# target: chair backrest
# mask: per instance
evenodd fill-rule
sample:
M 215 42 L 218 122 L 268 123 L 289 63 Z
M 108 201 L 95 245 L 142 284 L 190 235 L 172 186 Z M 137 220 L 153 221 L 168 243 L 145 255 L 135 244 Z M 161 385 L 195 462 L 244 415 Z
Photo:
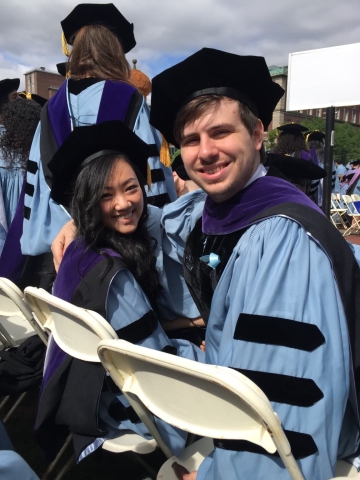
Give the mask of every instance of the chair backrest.
M 4 346 L 17 346 L 25 339 L 37 333 L 45 344 L 47 344 L 47 335 L 38 324 L 32 313 L 30 308 L 24 298 L 22 291 L 12 282 L 6 278 L 0 277 L 0 331 L 7 341 L 8 345 Z
M 158 438 L 159 434 L 154 426 L 150 412 L 174 426 L 195 434 L 212 438 L 246 440 L 261 446 L 270 453 L 278 451 L 286 466 L 290 470 L 286 463 L 290 458 L 291 468 L 297 473 L 293 478 L 303 478 L 291 453 L 291 449 L 280 422 L 265 394 L 251 381 L 243 375 L 229 368 L 203 364 L 161 352 L 134 345 L 122 340 L 106 340 L 99 343 L 98 351 L 100 360 L 114 381 L 127 397 L 135 410 L 160 445 Z
M 26 299 L 34 312 L 41 312 L 44 327 L 50 330 L 60 348 L 73 357 L 86 361 L 99 362 L 97 351 L 97 347 L 100 340 L 105 339 L 114 339 L 118 338 L 116 333 L 107 321 L 99 315 L 95 313 L 75 306 L 70 303 L 56 297 L 52 295 L 44 290 L 33 287 L 27 287 L 24 292 Z
M 354 201 L 360 201 L 360 195 L 358 194 L 352 194 L 351 197 Z

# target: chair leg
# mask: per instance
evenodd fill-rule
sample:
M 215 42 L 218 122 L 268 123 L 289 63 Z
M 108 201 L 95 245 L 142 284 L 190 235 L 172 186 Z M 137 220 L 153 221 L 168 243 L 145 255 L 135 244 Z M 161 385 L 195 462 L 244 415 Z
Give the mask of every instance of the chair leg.
M 42 477 L 42 480 L 47 480 L 49 476 L 49 475 L 54 469 L 60 460 L 68 446 L 71 442 L 72 440 L 72 436 L 73 435 L 69 434 L 62 447 L 58 453 L 55 459 L 50 464 L 45 472 Z
M 10 398 L 10 395 L 9 395 L 7 396 L 6 396 L 0 404 L 0 410 L 6 405 Z
M 128 453 L 131 455 L 134 460 L 146 469 L 153 479 L 156 479 L 157 475 L 157 472 L 146 462 L 145 461 L 141 456 L 141 455 L 135 453 L 135 452 L 130 451 L 126 453 Z
M 27 394 L 27 392 L 25 392 L 21 394 L 17 401 L 16 401 L 8 412 L 4 419 L 3 420 L 4 425 L 11 416 L 18 406 L 22 401 Z
M 55 478 L 54 480 L 61 480 L 65 475 L 76 463 L 75 455 L 71 455 L 73 456 L 68 460 L 64 466 Z

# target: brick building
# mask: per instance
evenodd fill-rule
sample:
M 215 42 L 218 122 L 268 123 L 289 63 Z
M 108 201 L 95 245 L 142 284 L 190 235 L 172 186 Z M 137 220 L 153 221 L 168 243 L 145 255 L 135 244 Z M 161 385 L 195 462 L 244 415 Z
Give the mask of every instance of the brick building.
M 273 80 L 281 86 L 285 90 L 285 94 L 280 100 L 277 105 L 273 115 L 273 121 L 269 126 L 268 130 L 275 128 L 284 123 L 291 122 L 301 123 L 302 120 L 314 117 L 320 117 L 326 120 L 326 108 L 296 111 L 291 112 L 286 110 L 286 95 L 287 87 L 288 67 L 269 66 L 269 70 Z M 360 129 L 360 108 L 359 104 L 354 106 L 340 107 L 336 107 L 335 112 L 335 121 L 342 122 L 347 122 Z
M 49 99 L 56 93 L 65 80 L 65 78 L 56 72 L 49 70 L 45 69 L 45 67 L 38 67 L 40 68 L 35 68 L 25 73 L 25 89 L 26 93 L 34 93 L 44 98 Z

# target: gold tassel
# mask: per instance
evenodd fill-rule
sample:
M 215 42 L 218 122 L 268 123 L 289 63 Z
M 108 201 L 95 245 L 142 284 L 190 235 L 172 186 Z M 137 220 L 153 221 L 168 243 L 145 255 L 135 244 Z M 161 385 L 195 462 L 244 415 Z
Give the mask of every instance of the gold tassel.
M 147 185 L 150 190 L 152 182 L 151 170 L 149 165 L 147 162 Z
M 62 34 L 62 50 L 63 54 L 67 56 L 68 57 L 70 56 L 70 52 L 68 48 L 67 42 L 63 31 Z
M 169 148 L 169 144 L 166 140 L 162 134 L 162 143 L 160 151 L 160 162 L 166 167 L 170 167 L 171 163 L 170 152 Z

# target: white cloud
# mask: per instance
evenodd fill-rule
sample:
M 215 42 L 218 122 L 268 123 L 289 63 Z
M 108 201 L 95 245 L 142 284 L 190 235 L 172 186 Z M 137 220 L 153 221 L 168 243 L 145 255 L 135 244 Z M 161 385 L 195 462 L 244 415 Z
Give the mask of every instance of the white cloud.
M 286 65 L 289 52 L 360 42 L 360 12 L 358 0 L 304 0 L 300 2 L 280 0 L 254 0 L 250 2 L 242 0 L 137 0 L 133 2 L 126 0 L 116 0 L 115 4 L 128 20 L 134 23 L 137 46 L 128 55 L 128 59 L 138 58 L 138 67 L 151 76 L 167 66 L 205 46 L 218 48 L 241 54 L 264 55 L 268 64 Z M 64 60 L 61 50 L 61 31 L 60 22 L 78 2 L 67 0 L 32 0 L 31 4 L 23 0 L 13 0 L 1 6 L 0 27 L 0 78 L 22 75 L 28 68 L 43 66 L 54 70 L 56 63 Z

